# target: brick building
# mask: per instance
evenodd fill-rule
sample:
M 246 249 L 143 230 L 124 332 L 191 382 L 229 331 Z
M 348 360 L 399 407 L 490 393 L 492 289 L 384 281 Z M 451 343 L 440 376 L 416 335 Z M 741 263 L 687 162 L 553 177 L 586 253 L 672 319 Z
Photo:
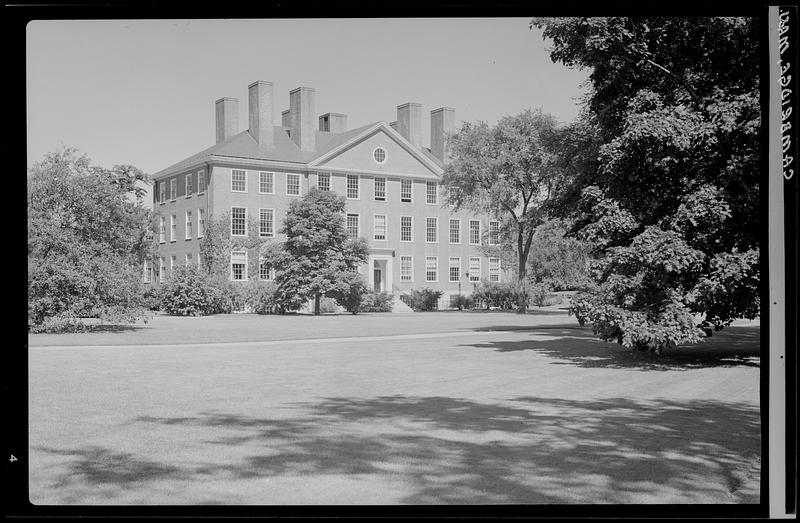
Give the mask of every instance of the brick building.
M 199 243 L 207 220 L 215 214 L 231 213 L 231 235 L 247 235 L 247 220 L 258 220 L 260 236 L 280 239 L 279 231 L 289 203 L 315 186 L 346 196 L 346 225 L 351 234 L 367 238 L 371 256 L 362 271 L 372 288 L 397 294 L 416 288 L 428 287 L 444 291 L 441 305 L 446 307 L 452 295 L 469 294 L 479 280 L 501 281 L 500 259 L 483 255 L 479 245 L 497 243 L 497 222 L 464 211 L 456 212 L 443 201 L 439 185 L 446 157 L 445 136 L 455 130 L 455 110 L 445 107 L 430 111 L 431 148 L 421 145 L 422 111 L 419 103 L 406 103 L 397 107 L 397 122 L 380 121 L 348 130 L 346 115 L 335 113 L 315 115 L 314 88 L 300 87 L 289 92 L 289 109 L 282 112 L 281 125 L 274 125 L 272 117 L 276 103 L 271 82 L 259 81 L 248 86 L 248 130 L 239 131 L 237 98 L 223 98 L 216 101 L 216 144 L 153 175 L 153 208 L 159 219 L 159 266 L 145 268 L 145 281 L 158 283 L 178 264 L 201 263 Z M 258 275 L 249 274 L 245 251 L 231 254 L 230 277 L 234 280 L 274 277 L 268 269 L 260 270 Z

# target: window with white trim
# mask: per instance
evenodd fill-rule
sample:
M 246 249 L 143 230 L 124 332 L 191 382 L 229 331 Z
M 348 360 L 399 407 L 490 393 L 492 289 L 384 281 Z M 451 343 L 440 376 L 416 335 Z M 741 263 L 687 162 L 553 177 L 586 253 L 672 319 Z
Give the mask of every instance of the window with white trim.
M 170 258 L 170 275 L 171 277 L 174 273 L 175 268 L 177 265 L 177 259 L 176 255 L 171 255 Z
M 147 284 L 152 283 L 152 278 L 153 268 L 151 262 L 145 258 L 144 262 L 143 273 L 143 283 Z
M 469 225 L 470 229 L 469 234 L 469 243 L 472 245 L 480 245 L 480 234 L 481 224 L 480 220 L 470 220 Z
M 170 199 L 171 201 L 175 201 L 177 196 L 177 178 L 171 178 L 170 181 Z
M 259 193 L 264 194 L 274 194 L 274 172 L 265 172 L 261 171 L 263 172 L 259 172 Z
M 360 233 L 359 224 L 359 214 L 346 214 L 346 225 L 347 231 L 349 236 L 354 238 L 359 237 Z
M 426 181 L 426 204 L 438 204 L 438 199 L 437 188 L 438 184 L 436 182 Z
M 165 258 L 160 256 L 159 261 L 159 274 L 158 272 L 159 283 L 163 283 L 165 279 L 166 275 L 166 267 Z
M 190 253 L 186 253 L 185 256 L 185 261 L 184 263 L 187 267 L 191 265 L 192 263 L 192 254 Z
M 247 279 L 247 251 L 231 251 L 231 269 L 230 278 L 234 281 L 243 281 Z
M 198 209 L 198 224 L 197 237 L 202 238 L 204 234 L 205 226 L 205 210 L 201 208 L 202 209 Z
M 293 173 L 286 173 L 286 195 L 299 196 L 301 192 L 300 189 L 300 175 Z
M 431 243 L 438 243 L 438 237 L 437 233 L 438 229 L 438 217 L 426 217 L 426 242 Z
M 449 244 L 460 244 L 460 223 L 461 223 L 459 219 L 449 219 Z
M 185 240 L 192 240 L 192 232 L 193 227 L 192 216 L 192 212 L 187 210 L 185 214 Z
M 413 256 L 401 256 L 400 262 L 400 281 L 411 282 L 413 277 Z
M 374 199 L 377 201 L 386 201 L 386 178 L 380 177 L 375 177 L 374 180 Z
M 500 232 L 499 225 L 499 221 L 489 221 L 489 245 L 495 245 L 499 244 L 499 236 Z
M 247 236 L 247 228 L 246 219 L 247 209 L 244 207 L 231 207 L 231 236 Z
M 200 252 L 198 250 L 197 257 L 197 265 L 198 269 L 202 268 L 202 257 Z
M 267 262 L 261 261 L 259 264 L 259 279 L 268 281 L 270 280 L 274 280 L 275 276 L 275 272 L 274 268 L 270 266 Z
M 190 197 L 193 193 L 193 173 L 186 173 L 185 178 L 185 197 Z
M 247 182 L 246 171 L 244 170 L 233 169 L 231 172 L 231 191 L 236 192 L 247 192 Z
M 448 268 L 449 282 L 458 282 L 460 279 L 460 257 L 449 257 L 449 264 Z
M 197 186 L 198 184 L 198 194 L 202 194 L 206 189 L 206 171 L 204 170 L 199 170 L 197 174 L 198 181 Z
M 474 282 L 480 281 L 481 265 L 481 257 L 469 257 L 469 281 Z
M 159 243 L 165 243 L 166 239 L 166 230 L 165 217 L 161 216 L 159 220 Z
M 171 216 L 170 227 L 171 225 L 170 234 L 170 242 L 175 242 L 177 239 L 177 217 L 174 213 Z
M 374 215 L 374 240 L 383 241 L 387 239 L 386 233 L 387 229 L 386 219 L 386 215 Z
M 426 282 L 436 282 L 438 273 L 438 258 L 435 256 L 426 256 Z
M 355 174 L 346 174 L 346 197 L 349 199 L 359 199 L 359 176 Z
M 159 202 L 163 204 L 166 200 L 166 190 L 167 182 L 163 181 L 159 183 Z
M 259 235 L 262 237 L 274 237 L 274 209 L 265 209 L 261 208 L 263 209 L 259 209 Z
M 317 186 L 319 190 L 324 191 L 330 191 L 331 189 L 330 182 L 331 178 L 330 177 L 330 173 L 326 172 L 322 173 L 323 172 L 317 174 Z
M 489 257 L 489 281 L 496 282 L 500 281 L 500 257 Z
M 408 179 L 401 179 L 401 202 L 412 202 L 412 180 Z
M 413 242 L 413 216 L 401 216 L 401 222 L 400 241 L 407 242 Z
M 387 158 L 386 150 L 381 147 L 377 147 L 373 152 L 373 158 L 377 164 L 384 164 Z

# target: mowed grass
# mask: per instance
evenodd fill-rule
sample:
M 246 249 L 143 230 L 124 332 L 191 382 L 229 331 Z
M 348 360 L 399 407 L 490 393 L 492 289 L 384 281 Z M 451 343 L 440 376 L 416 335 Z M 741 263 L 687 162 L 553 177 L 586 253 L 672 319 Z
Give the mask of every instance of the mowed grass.
M 616 345 L 603 343 L 563 313 L 531 315 L 464 313 L 282 318 L 286 323 L 245 315 L 153 321 L 147 330 L 94 333 L 81 342 L 115 347 L 87 347 L 31 336 L 30 363 L 30 497 L 35 504 L 414 504 L 671 503 L 758 503 L 760 478 L 759 331 L 757 323 L 729 328 L 702 345 L 678 349 L 660 357 L 629 352 Z M 158 332 L 172 332 L 171 347 L 156 345 Z M 236 344 L 212 343 L 227 332 Z M 143 332 L 153 332 L 140 346 L 133 346 Z

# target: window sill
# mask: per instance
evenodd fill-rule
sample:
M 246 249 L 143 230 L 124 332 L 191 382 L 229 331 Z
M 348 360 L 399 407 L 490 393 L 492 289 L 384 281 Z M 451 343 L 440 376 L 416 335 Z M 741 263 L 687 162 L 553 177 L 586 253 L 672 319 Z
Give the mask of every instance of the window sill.
M 413 203 L 412 200 L 402 199 L 401 198 L 401 203 Z

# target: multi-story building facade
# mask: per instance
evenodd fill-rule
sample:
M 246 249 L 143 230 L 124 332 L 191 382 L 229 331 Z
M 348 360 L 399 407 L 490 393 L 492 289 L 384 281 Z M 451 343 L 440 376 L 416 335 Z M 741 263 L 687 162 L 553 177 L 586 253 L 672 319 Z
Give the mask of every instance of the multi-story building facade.
M 418 103 L 406 103 L 397 107 L 397 122 L 380 121 L 348 130 L 346 115 L 335 113 L 315 115 L 314 88 L 300 87 L 289 92 L 289 109 L 283 111 L 281 125 L 273 125 L 274 94 L 271 82 L 257 81 L 248 87 L 248 130 L 238 131 L 238 100 L 226 97 L 216 101 L 216 144 L 155 174 L 153 194 L 154 209 L 159 221 L 158 239 L 160 246 L 157 267 L 145 267 L 145 281 L 161 282 L 175 265 L 201 263 L 199 243 L 209 218 L 230 212 L 231 235 L 248 235 L 248 220 L 257 219 L 259 236 L 281 240 L 280 228 L 290 202 L 305 195 L 313 186 L 346 196 L 346 224 L 350 234 L 366 238 L 370 248 L 369 260 L 362 270 L 372 289 L 397 293 L 427 287 L 444 291 L 442 306 L 458 293 L 469 294 L 478 280 L 501 281 L 500 258 L 482 255 L 481 244 L 498 243 L 498 224 L 489 218 L 454 209 L 444 202 L 440 183 L 446 158 L 445 135 L 454 131 L 455 110 L 445 107 L 430 111 L 431 148 L 421 146 L 422 107 Z M 248 274 L 247 252 L 232 252 L 230 274 L 232 280 L 271 279 L 275 273 L 263 267 L 257 275 Z

